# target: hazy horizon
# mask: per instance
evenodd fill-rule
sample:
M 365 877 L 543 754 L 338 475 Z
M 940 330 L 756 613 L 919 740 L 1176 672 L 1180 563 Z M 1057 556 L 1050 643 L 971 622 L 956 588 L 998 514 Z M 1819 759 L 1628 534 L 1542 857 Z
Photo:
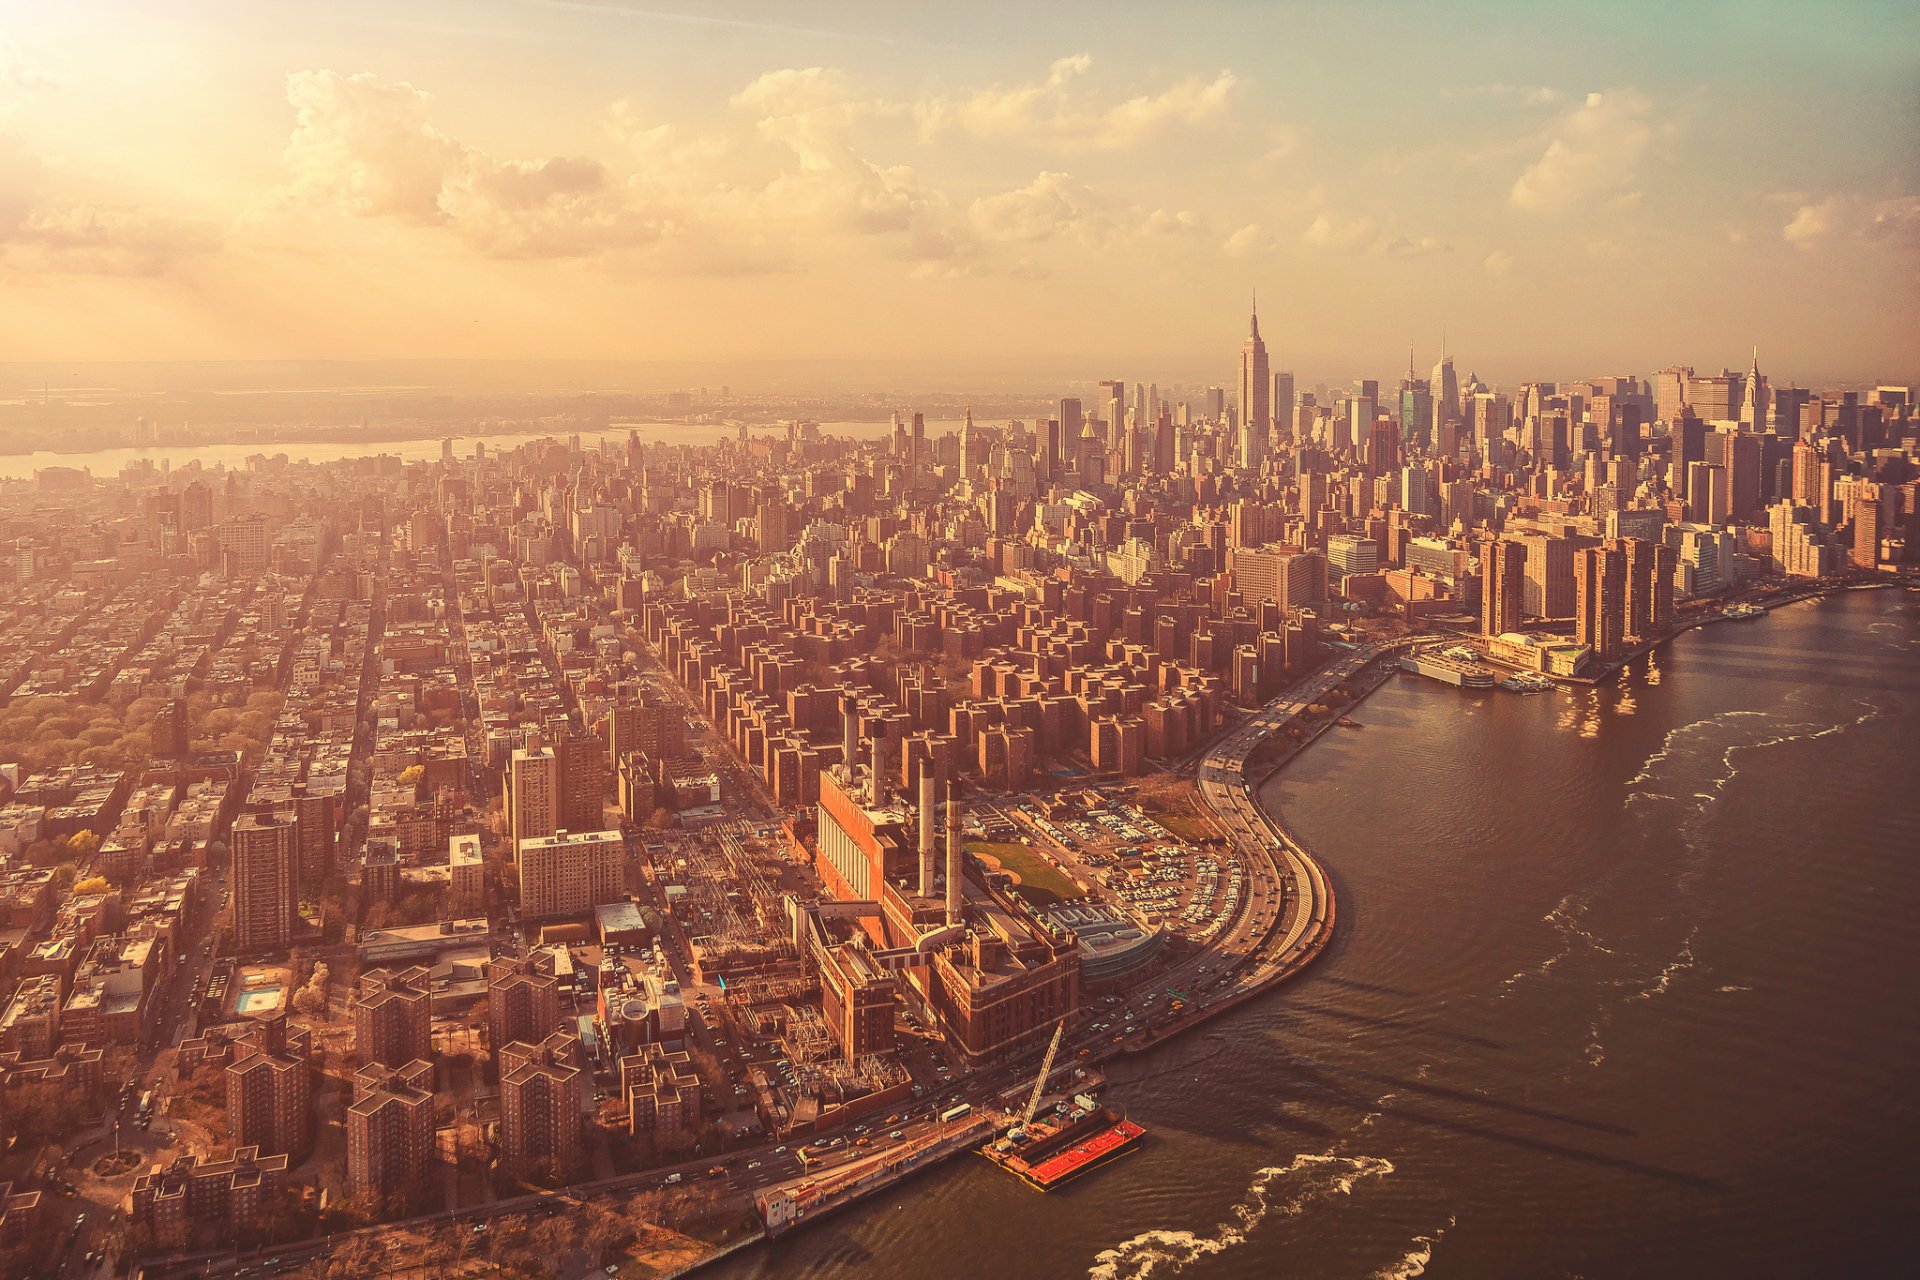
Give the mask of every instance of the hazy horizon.
M 1253 288 L 1275 367 L 1330 381 L 1434 362 L 1444 339 L 1462 367 L 1494 382 L 1746 365 L 1751 347 L 1781 382 L 1911 380 L 1920 320 L 1919 16 L 1907 5 L 1447 6 L 1212 3 L 1125 12 L 1085 4 L 922 11 L 844 0 L 795 14 L 736 3 L 673 11 L 603 0 L 427 0 L 401 8 L 359 0 L 322 7 L 83 0 L 13 5 L 0 32 L 0 355 L 54 366 L 171 361 L 638 361 L 726 371 L 772 362 L 1059 380 L 1114 376 L 1229 384 Z

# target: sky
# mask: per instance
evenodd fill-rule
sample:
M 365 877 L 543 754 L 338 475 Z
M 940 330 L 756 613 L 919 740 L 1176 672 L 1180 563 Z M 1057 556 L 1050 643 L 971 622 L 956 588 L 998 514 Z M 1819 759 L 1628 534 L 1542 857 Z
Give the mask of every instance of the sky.
M 950 361 L 958 368 L 1047 364 L 1092 377 L 1230 382 L 1253 290 L 1273 362 L 1304 380 L 1388 375 L 1447 350 L 1490 381 L 1648 372 L 1672 363 L 1743 368 L 1757 345 L 1762 367 L 1779 379 L 1920 379 L 1920 7 L 1909 3 L 1207 3 L 923 3 L 600 0 L 0 0 L 0 360 L 523 359 Z

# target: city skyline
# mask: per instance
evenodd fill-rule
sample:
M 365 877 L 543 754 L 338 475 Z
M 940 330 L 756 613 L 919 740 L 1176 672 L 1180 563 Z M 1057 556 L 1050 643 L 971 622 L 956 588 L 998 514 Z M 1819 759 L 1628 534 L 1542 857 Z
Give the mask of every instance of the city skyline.
M 131 3 L 19 6 L 0 30 L 0 270 L 17 303 L 0 322 L 0 346 L 11 360 L 567 358 L 697 361 L 945 361 L 984 369 L 1010 358 L 1097 370 L 1151 362 L 1170 376 L 1213 382 L 1230 299 L 1265 284 L 1272 365 L 1306 375 L 1392 367 L 1411 333 L 1429 361 L 1443 333 L 1464 367 L 1491 381 L 1744 363 L 1752 344 L 1786 381 L 1905 378 L 1916 322 L 1911 278 L 1920 219 L 1911 113 L 1916 19 L 1898 8 L 1611 10 L 1600 20 L 1563 6 L 1517 19 L 1495 8 L 1368 8 L 1359 48 L 1344 10 L 1211 5 L 1102 25 L 1074 6 L 1026 16 L 1016 39 L 993 8 L 938 18 L 853 3 L 823 7 L 801 24 L 740 5 L 688 14 L 626 5 L 499 0 L 481 5 L 342 6 L 290 15 L 212 2 L 157 12 Z

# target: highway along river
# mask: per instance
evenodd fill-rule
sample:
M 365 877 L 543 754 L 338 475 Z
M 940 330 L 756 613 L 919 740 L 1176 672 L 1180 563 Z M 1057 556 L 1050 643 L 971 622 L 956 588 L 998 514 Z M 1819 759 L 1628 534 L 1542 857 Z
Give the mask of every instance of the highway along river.
M 1152 1133 L 1140 1153 L 1049 1196 L 968 1156 L 713 1272 L 724 1277 L 979 1277 L 1216 1278 L 1870 1276 L 1911 1274 L 1920 962 L 1920 597 L 1897 589 L 1847 594 L 1684 635 L 1605 689 L 1542 694 L 1474 693 L 1398 676 L 1355 711 L 1364 728 L 1333 731 L 1286 768 L 1263 793 L 1330 868 L 1340 898 L 1338 936 L 1307 974 L 1189 1038 L 1115 1066 L 1110 1096 Z

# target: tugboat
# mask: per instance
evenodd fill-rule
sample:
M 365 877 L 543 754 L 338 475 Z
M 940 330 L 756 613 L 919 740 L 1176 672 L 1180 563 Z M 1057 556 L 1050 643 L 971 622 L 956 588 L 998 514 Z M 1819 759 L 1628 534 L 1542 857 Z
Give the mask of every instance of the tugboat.
M 1022 1118 L 998 1138 L 980 1149 L 983 1156 L 1044 1193 L 1136 1149 L 1146 1131 L 1123 1115 L 1086 1094 L 1076 1095 L 1071 1105 L 1060 1103 L 1048 1117 L 1035 1116 L 1065 1031 L 1065 1019 L 1056 1030 Z
M 1724 614 L 1727 618 L 1737 620 L 1750 620 L 1764 616 L 1766 610 L 1758 606 L 1748 603 L 1743 602 L 1730 605 L 1725 609 Z

